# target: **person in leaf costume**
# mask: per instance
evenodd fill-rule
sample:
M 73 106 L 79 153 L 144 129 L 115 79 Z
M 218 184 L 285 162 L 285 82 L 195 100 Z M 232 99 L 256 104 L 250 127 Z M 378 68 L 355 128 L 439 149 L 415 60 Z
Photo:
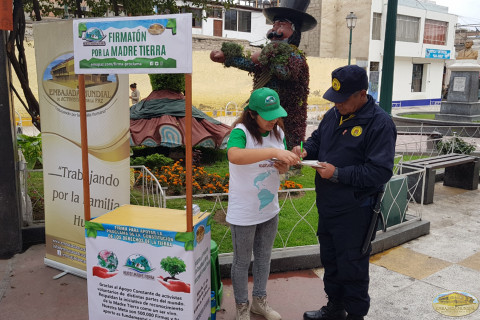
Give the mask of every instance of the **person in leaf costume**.
M 212 61 L 222 63 L 227 67 L 234 67 L 247 71 L 253 75 L 253 90 L 263 87 L 267 87 L 277 91 L 283 106 L 288 113 L 288 117 L 284 119 L 287 147 L 290 149 L 304 139 L 306 130 L 307 108 L 307 100 L 309 92 L 309 70 L 305 55 L 298 47 L 301 39 L 301 33 L 313 29 L 317 23 L 315 18 L 305 12 L 310 2 L 303 0 L 284 0 L 279 7 L 265 8 L 263 13 L 269 21 L 273 22 L 273 26 L 267 33 L 267 38 L 271 41 L 262 50 L 249 56 L 244 54 L 242 46 L 235 43 L 223 43 L 221 50 L 215 50 L 211 52 L 210 57 Z

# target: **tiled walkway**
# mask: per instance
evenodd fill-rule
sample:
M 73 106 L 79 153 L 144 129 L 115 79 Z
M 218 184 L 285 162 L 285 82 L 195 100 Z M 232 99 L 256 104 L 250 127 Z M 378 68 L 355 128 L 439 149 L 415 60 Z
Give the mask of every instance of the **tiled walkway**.
M 452 318 L 437 313 L 432 306 L 433 299 L 439 294 L 450 291 L 459 291 L 468 293 L 476 297 L 480 297 L 480 200 L 480 190 L 469 191 L 446 187 L 438 182 L 435 188 L 434 203 L 423 207 L 423 218 L 431 222 L 430 234 L 371 257 L 371 292 L 372 304 L 367 320 L 442 320 Z M 72 275 L 67 275 L 56 280 L 52 278 L 61 272 L 44 265 L 45 245 L 36 245 L 8 260 L 0 260 L 0 319 L 7 320 L 88 320 L 86 280 Z M 323 269 L 272 274 L 268 283 L 269 300 L 271 305 L 283 315 L 284 320 L 301 320 L 304 311 L 319 308 L 325 301 L 321 278 Z M 217 314 L 218 320 L 233 320 L 235 310 L 231 284 L 229 279 L 223 279 L 224 289 L 222 308 Z M 457 319 L 480 320 L 480 309 L 471 314 Z M 252 315 L 253 320 L 263 318 Z
M 370 311 L 366 319 L 373 320 L 437 320 L 450 318 L 436 312 L 432 306 L 433 299 L 439 294 L 450 291 L 466 292 L 478 298 L 480 297 L 480 214 L 480 190 L 469 191 L 443 186 L 441 182 L 436 184 L 434 203 L 423 207 L 423 218 L 431 222 L 431 233 L 427 235 L 371 257 L 370 262 L 371 287 L 370 292 L 372 303 Z M 322 282 L 323 268 L 299 272 L 283 273 L 279 276 L 273 275 L 269 281 L 268 288 L 270 305 L 282 314 L 283 319 L 301 320 L 304 311 L 319 308 L 325 301 Z M 234 320 L 234 304 L 230 282 L 224 281 L 225 294 L 223 306 L 225 310 L 218 313 L 217 319 L 226 320 Z M 480 320 L 480 309 L 471 314 L 457 319 Z M 262 319 L 262 317 L 252 315 L 252 319 Z M 312 272 L 317 276 L 312 278 Z

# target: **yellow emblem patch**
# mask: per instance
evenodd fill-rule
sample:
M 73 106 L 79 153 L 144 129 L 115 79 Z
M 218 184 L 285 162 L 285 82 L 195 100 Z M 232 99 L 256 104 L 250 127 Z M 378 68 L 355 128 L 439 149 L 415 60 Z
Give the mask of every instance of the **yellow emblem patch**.
M 362 127 L 358 126 L 354 126 L 356 127 L 352 128 L 351 133 L 352 136 L 357 137 L 361 135 L 362 133 Z
M 332 87 L 335 91 L 339 91 L 341 86 L 339 80 L 337 78 L 333 78 L 332 83 Z

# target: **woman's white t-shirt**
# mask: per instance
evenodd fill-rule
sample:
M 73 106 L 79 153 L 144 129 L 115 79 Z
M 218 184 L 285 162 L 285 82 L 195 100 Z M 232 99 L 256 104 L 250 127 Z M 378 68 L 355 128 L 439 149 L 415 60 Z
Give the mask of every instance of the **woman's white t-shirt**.
M 229 165 L 230 176 L 229 181 L 229 196 L 226 220 L 229 223 L 235 225 L 252 225 L 261 223 L 269 220 L 279 213 L 278 192 L 280 185 L 280 178 L 278 170 L 273 165 L 273 161 L 265 160 L 256 163 L 245 165 L 237 165 L 230 162 Z M 273 134 L 269 133 L 265 138 L 264 136 L 261 144 L 257 143 L 243 124 L 237 124 L 235 128 L 241 129 L 246 134 L 246 144 L 245 149 L 276 148 L 284 150 L 284 132 L 279 128 L 282 137 L 278 140 Z

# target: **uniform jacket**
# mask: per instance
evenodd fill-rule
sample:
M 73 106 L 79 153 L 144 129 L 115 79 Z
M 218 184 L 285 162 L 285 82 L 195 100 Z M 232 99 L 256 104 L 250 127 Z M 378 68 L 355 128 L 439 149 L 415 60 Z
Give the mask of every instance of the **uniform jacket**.
M 339 125 L 341 116 L 336 108 L 331 108 L 325 115 L 319 126 L 306 141 L 304 147 L 307 152 L 307 159 L 315 159 L 322 162 L 328 162 L 338 168 L 338 183 L 324 179 L 317 173 L 315 179 L 317 198 L 317 206 L 319 213 L 328 216 L 334 216 L 354 209 L 366 202 L 368 197 L 372 196 L 381 189 L 384 184 L 388 182 L 393 173 L 394 158 L 396 138 L 396 128 L 390 116 L 386 112 L 376 105 L 372 97 L 367 95 L 368 101 L 361 109 L 356 112 L 354 117 Z

